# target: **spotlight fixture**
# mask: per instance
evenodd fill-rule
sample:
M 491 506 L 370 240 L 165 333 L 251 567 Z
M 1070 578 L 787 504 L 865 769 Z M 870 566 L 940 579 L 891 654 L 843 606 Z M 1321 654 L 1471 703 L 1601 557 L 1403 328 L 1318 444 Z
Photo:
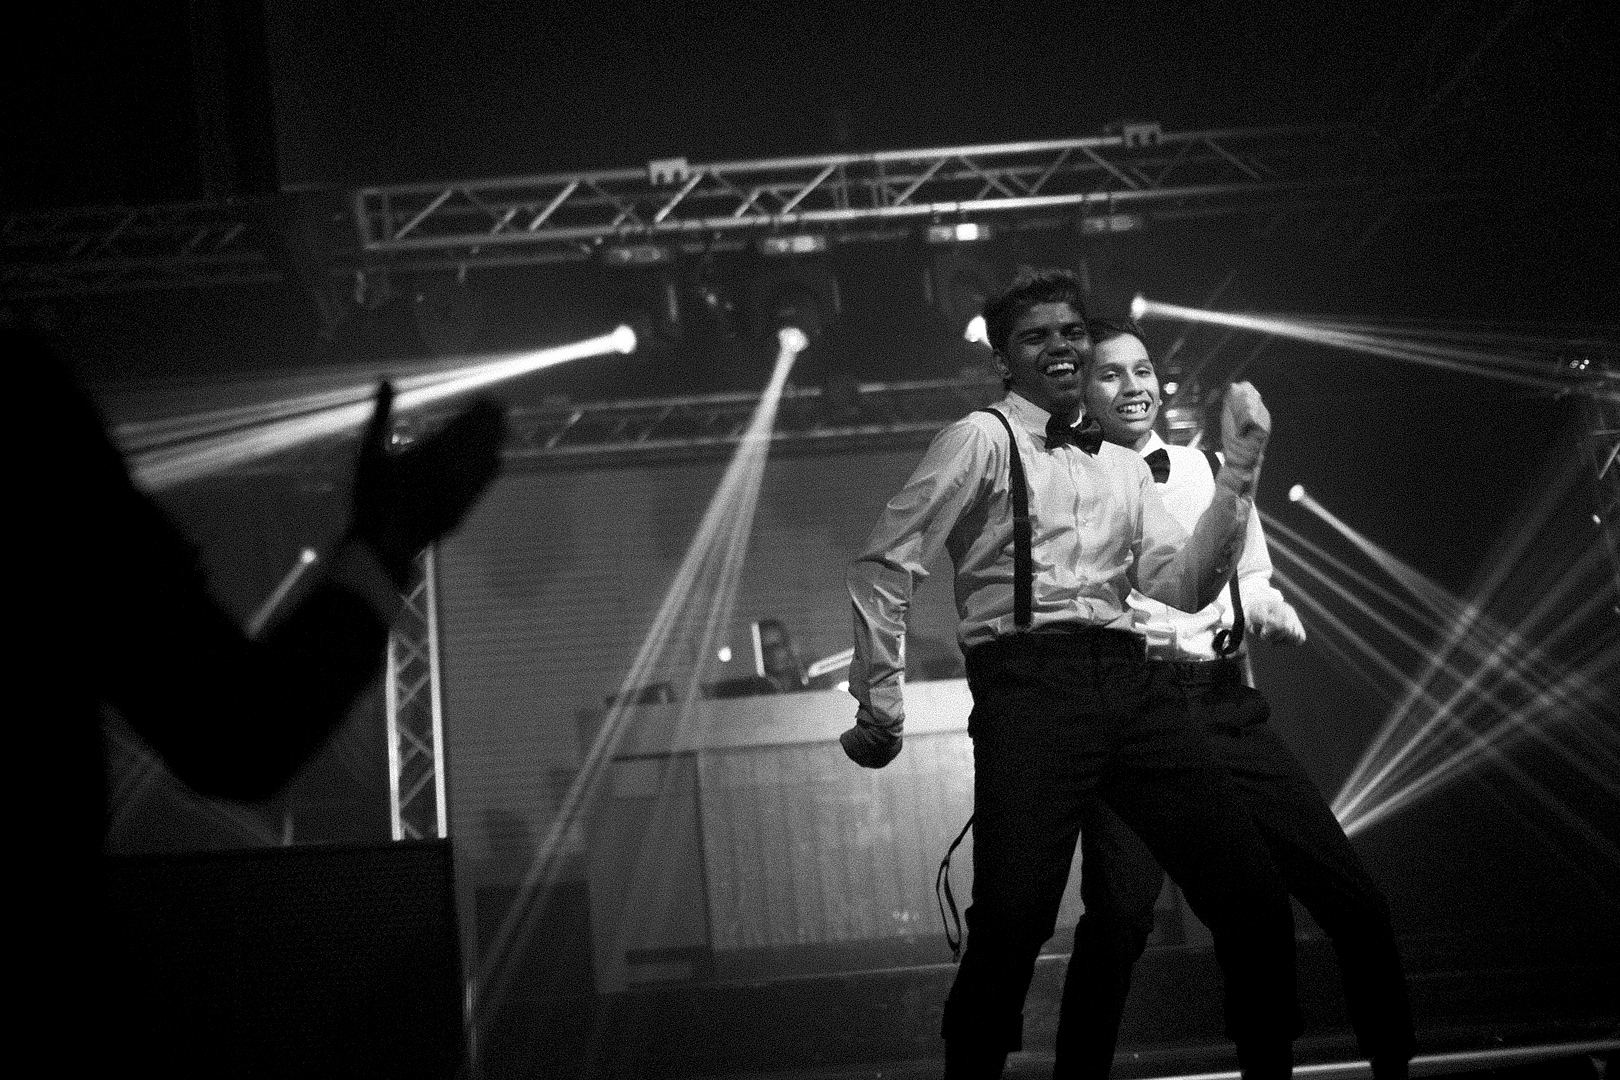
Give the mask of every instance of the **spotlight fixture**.
M 955 223 L 937 223 L 929 225 L 927 232 L 927 240 L 931 243 L 979 242 L 991 239 L 994 231 L 987 225 L 974 222 L 957 222 Z
M 828 247 L 828 237 L 823 234 L 804 233 L 766 236 L 758 241 L 758 249 L 761 254 L 772 256 L 792 256 L 810 254 L 825 251 Z
M 610 266 L 644 266 L 670 262 L 676 257 L 673 249 L 662 245 L 648 243 L 605 246 L 600 251 L 600 257 L 603 263 Z
M 778 336 L 781 349 L 788 354 L 797 355 L 809 346 L 809 338 L 805 332 L 797 326 L 790 325 L 779 329 Z
M 1134 320 L 1140 320 L 1143 316 L 1147 308 L 1148 301 L 1143 294 L 1137 293 L 1131 302 L 1129 311 L 1130 317 Z
M 1289 489 L 1288 496 L 1290 502 L 1297 503 L 1303 500 L 1306 495 L 1305 490 L 1301 484 L 1295 484 Z
M 1099 216 L 1088 216 L 1081 219 L 1080 232 L 1087 235 L 1106 234 L 1144 229 L 1148 223 L 1142 215 L 1122 213 L 1113 213 Z

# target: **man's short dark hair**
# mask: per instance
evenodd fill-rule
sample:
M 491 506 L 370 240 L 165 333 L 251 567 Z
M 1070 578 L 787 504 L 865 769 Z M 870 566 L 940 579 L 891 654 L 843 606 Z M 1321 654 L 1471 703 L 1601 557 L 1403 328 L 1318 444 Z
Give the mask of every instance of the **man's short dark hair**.
M 1063 269 L 1038 269 L 1024 268 L 1019 271 L 1007 289 L 986 303 L 984 313 L 988 338 L 993 348 L 999 351 L 1006 349 L 1014 324 L 1028 311 L 1041 303 L 1068 303 L 1083 320 L 1086 316 L 1083 287 L 1074 272 Z
M 1152 356 L 1143 330 L 1135 320 L 1130 318 L 1093 317 L 1086 320 L 1088 334 L 1094 345 L 1119 336 L 1129 335 L 1140 341 Z

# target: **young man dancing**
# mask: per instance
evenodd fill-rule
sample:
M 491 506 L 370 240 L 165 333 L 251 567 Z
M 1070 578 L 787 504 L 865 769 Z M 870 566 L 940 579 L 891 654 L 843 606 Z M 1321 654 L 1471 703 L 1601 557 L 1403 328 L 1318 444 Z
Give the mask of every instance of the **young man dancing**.
M 973 709 L 969 721 L 975 760 L 974 876 L 966 950 L 943 1014 L 949 1080 L 1000 1076 L 1007 1053 L 1021 1046 L 1021 1009 L 1041 944 L 1051 935 L 1081 823 L 1100 798 L 1132 826 L 1185 891 L 1190 905 L 1211 928 L 1226 978 L 1226 1024 L 1248 1077 L 1286 1077 L 1299 1024 L 1293 991 L 1293 942 L 1289 904 L 1260 836 L 1234 796 L 1229 779 L 1189 717 L 1172 673 L 1148 666 L 1127 600 L 1132 588 L 1186 611 L 1201 610 L 1225 587 L 1241 547 L 1270 421 L 1254 388 L 1240 383 L 1227 394 L 1221 427 L 1228 463 L 1190 537 L 1164 506 L 1147 467 L 1135 452 L 1104 442 L 1095 424 L 1077 428 L 1089 341 L 1080 285 L 1067 271 L 1026 272 L 984 310 L 995 359 L 1010 392 L 991 410 L 971 414 L 941 431 L 902 490 L 890 501 L 848 576 L 856 633 L 849 689 L 859 703 L 855 725 L 841 739 L 846 753 L 863 767 L 883 767 L 901 750 L 905 619 L 912 594 L 941 548 L 950 554 Z
M 1403 1080 L 1414 1049 L 1412 1018 L 1387 903 L 1363 867 L 1319 791 L 1278 736 L 1266 725 L 1270 706 L 1247 684 L 1236 642 L 1226 647 L 1234 631 L 1234 606 L 1227 594 L 1196 613 L 1180 612 L 1138 592 L 1129 597 L 1137 628 L 1147 639 L 1149 667 L 1183 686 L 1192 716 L 1231 775 L 1239 800 L 1260 831 L 1285 884 L 1327 932 L 1338 955 L 1352 1026 L 1378 1080 Z M 1098 805 L 1082 824 L 1082 894 L 1085 911 L 1078 924 L 1062 1001 L 1057 1076 L 1104 1080 L 1109 1074 L 1132 969 L 1153 929 L 1154 907 L 1165 876 L 1146 846 L 1109 807 Z M 1106 441 L 1139 453 L 1150 466 L 1167 509 L 1189 526 L 1215 496 L 1222 463 L 1191 447 L 1167 445 L 1153 429 L 1162 402 L 1159 381 L 1140 328 L 1129 321 L 1092 320 L 1088 327 L 1095 346 L 1084 380 L 1085 414 L 1099 422 Z M 1306 633 L 1293 609 L 1270 583 L 1272 569 L 1258 513 L 1253 513 L 1234 581 L 1248 635 L 1271 643 L 1300 644 Z

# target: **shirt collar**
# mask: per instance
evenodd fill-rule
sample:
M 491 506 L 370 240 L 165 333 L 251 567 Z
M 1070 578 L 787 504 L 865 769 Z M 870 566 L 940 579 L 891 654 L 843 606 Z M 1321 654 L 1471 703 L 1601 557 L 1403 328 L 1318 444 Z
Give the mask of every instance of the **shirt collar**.
M 1048 411 L 1031 402 L 1015 391 L 1009 391 L 1002 403 L 1013 417 L 1028 430 L 1044 434 L 1051 415 Z
M 1163 440 L 1156 430 L 1150 432 L 1148 440 L 1138 452 L 1144 457 L 1158 449 L 1165 448 L 1167 444 Z

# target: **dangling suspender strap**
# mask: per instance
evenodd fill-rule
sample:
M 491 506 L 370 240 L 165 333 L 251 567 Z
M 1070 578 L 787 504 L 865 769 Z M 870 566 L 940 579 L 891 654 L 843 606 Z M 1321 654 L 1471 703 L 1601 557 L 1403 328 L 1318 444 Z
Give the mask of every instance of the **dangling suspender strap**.
M 1008 420 L 1000 411 L 993 408 L 980 410 L 995 416 L 1007 432 L 1009 439 L 1009 482 L 1013 512 L 1014 580 L 1014 627 L 1019 632 L 1028 630 L 1032 622 L 1033 596 L 1032 529 L 1029 508 L 1029 495 L 1028 486 L 1013 430 Z
M 1224 629 L 1216 633 L 1213 644 L 1216 654 L 1224 658 L 1234 655 L 1242 645 L 1245 631 L 1245 621 L 1239 587 L 1237 568 L 1235 566 L 1229 582 L 1229 590 L 1233 613 L 1233 627 L 1229 630 Z M 1206 448 L 1204 452 L 1213 477 L 1218 477 L 1222 467 L 1222 463 L 1215 452 Z
M 981 411 L 994 415 L 1006 431 L 1009 439 L 1009 483 L 1013 512 L 1014 574 L 1014 624 L 1017 631 L 1027 631 L 1032 623 L 1033 593 L 1032 528 L 1030 519 L 1028 486 L 1013 430 L 1007 419 L 998 409 L 986 408 Z M 949 878 L 951 857 L 972 827 L 974 819 L 971 815 L 949 847 L 936 872 L 936 897 L 947 942 L 954 960 L 960 958 L 963 939 L 961 919 Z

